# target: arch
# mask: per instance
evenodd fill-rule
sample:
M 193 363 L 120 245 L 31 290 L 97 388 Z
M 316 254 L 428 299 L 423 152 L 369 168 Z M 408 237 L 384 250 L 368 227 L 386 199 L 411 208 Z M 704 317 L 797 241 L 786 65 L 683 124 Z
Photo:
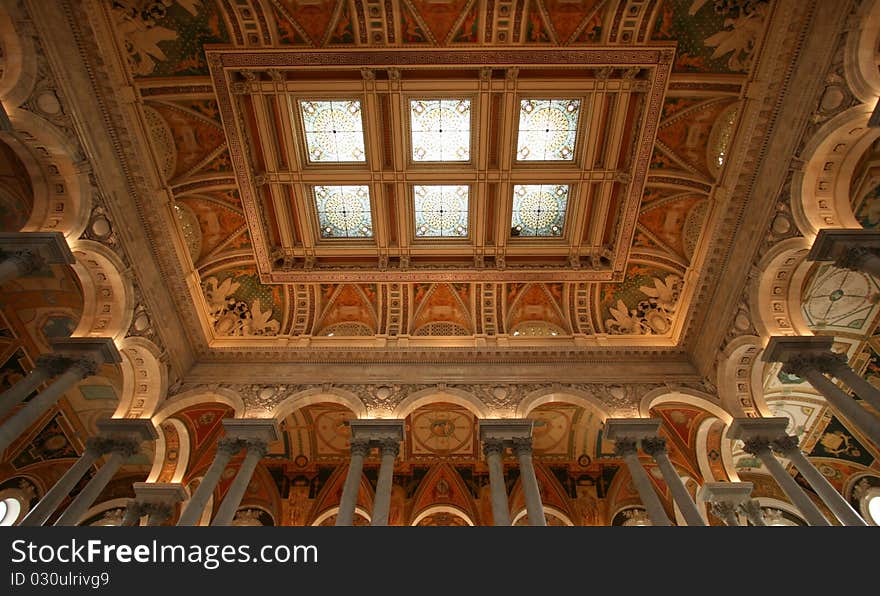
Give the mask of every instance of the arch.
M 85 160 L 74 140 L 67 137 L 48 120 L 32 112 L 22 109 L 10 109 L 7 114 L 16 132 L 3 134 L 3 138 L 16 152 L 31 174 L 34 190 L 34 206 L 31 216 L 23 231 L 60 231 L 70 240 L 80 237 L 87 224 L 92 205 L 91 188 L 87 169 L 82 166 Z M 23 144 L 28 148 L 27 152 L 21 150 Z
M 732 422 L 733 417 L 718 404 L 717 400 L 706 394 L 692 389 L 684 388 L 673 390 L 661 387 L 650 391 L 643 396 L 639 408 L 640 417 L 650 418 L 650 409 L 661 404 L 674 403 L 691 405 L 710 413 L 720 419 L 727 425 Z
M 526 418 L 531 411 L 540 406 L 549 403 L 567 403 L 594 410 L 599 414 L 601 423 L 611 415 L 602 401 L 590 393 L 572 388 L 559 389 L 555 388 L 547 388 L 535 391 L 526 396 L 517 406 L 516 413 L 516 418 Z
M 284 420 L 294 411 L 309 405 L 321 403 L 334 403 L 345 406 L 353 412 L 357 418 L 367 418 L 367 410 L 365 405 L 358 396 L 351 392 L 335 387 L 328 388 L 314 388 L 289 395 L 276 405 L 270 412 L 269 416 L 274 418 L 280 422 Z
M 878 56 L 878 49 L 880 26 L 880 2 L 865 2 L 859 11 L 855 22 L 859 24 L 847 33 L 844 55 L 844 73 L 850 88 L 855 96 L 863 102 L 876 101 L 880 93 L 880 60 Z
M 801 154 L 805 164 L 803 170 L 795 171 L 792 177 L 791 190 L 792 217 L 808 243 L 812 243 L 820 228 L 861 228 L 853 214 L 850 202 L 850 187 L 854 171 L 863 154 L 880 135 L 880 128 L 868 128 L 867 124 L 873 107 L 862 103 L 839 114 L 820 127 L 807 143 Z
M 174 418 L 168 418 L 158 428 L 158 436 L 155 442 L 155 448 L 153 464 L 146 482 L 151 483 L 159 482 L 161 477 L 171 476 L 166 479 L 162 478 L 162 482 L 182 483 L 188 466 L 191 448 L 191 441 L 187 426 L 181 421 Z M 168 452 L 168 441 L 166 437 L 166 425 L 170 425 L 176 434 L 177 440 L 177 451 L 175 460 L 171 460 L 166 457 Z M 166 459 L 171 463 L 171 470 L 166 470 Z
M 75 337 L 94 336 L 111 337 L 115 339 L 122 339 L 130 325 L 134 310 L 133 287 L 130 277 L 123 273 L 128 269 L 118 256 L 108 248 L 100 243 L 88 240 L 77 240 L 71 243 L 71 249 L 76 259 L 72 267 L 77 275 L 83 291 L 83 313 L 77 327 L 72 334 Z
M 227 405 L 234 409 L 234 418 L 243 418 L 245 411 L 244 401 L 238 393 L 230 389 L 217 387 L 200 387 L 176 395 L 166 400 L 162 407 L 152 416 L 151 420 L 157 427 L 168 418 L 178 412 L 194 405 L 202 405 L 207 402 L 213 402 Z
M 421 407 L 432 403 L 445 402 L 461 406 L 471 412 L 479 419 L 489 418 L 494 415 L 479 398 L 465 391 L 452 388 L 443 388 L 435 387 L 421 390 L 410 394 L 396 406 L 392 414 L 392 418 L 403 419 Z
M 541 505 L 546 515 L 548 514 L 559 519 L 567 526 L 573 526 L 575 525 L 567 514 L 554 507 L 546 505 Z M 527 509 L 523 508 L 515 515 L 511 518 L 511 526 L 515 526 L 518 521 L 527 515 Z
M 319 514 L 311 524 L 313 526 L 319 526 L 330 517 L 337 514 L 339 510 L 338 506 L 327 509 Z M 371 523 L 371 516 L 367 511 L 360 507 L 355 507 L 355 516 L 359 515 Z
M 732 457 L 732 441 L 728 440 L 722 442 L 721 456 L 722 466 L 728 478 L 717 478 L 712 470 L 708 455 L 709 448 L 708 443 L 708 435 L 713 425 L 717 422 L 724 422 L 718 418 L 713 417 L 705 419 L 699 426 L 695 437 L 697 461 L 700 474 L 705 482 L 721 481 L 738 482 L 739 477 L 733 464 Z
M 154 343 L 147 339 L 136 336 L 130 336 L 122 340 L 119 345 L 119 351 L 123 359 L 121 367 L 123 381 L 122 392 L 114 418 L 150 418 L 166 395 L 168 382 L 166 365 L 160 361 L 161 351 Z
M 778 509 L 795 517 L 801 521 L 801 525 L 805 526 L 809 525 L 804 518 L 802 513 L 793 505 L 785 501 L 769 497 L 755 497 L 762 509 L 766 507 Z
M 475 524 L 468 514 L 456 506 L 441 504 L 427 507 L 414 516 L 411 526 L 417 526 L 421 520 L 436 513 L 445 513 L 453 515 L 462 519 L 466 522 L 468 526 L 475 526 Z
M 777 335 L 813 335 L 801 310 L 802 285 L 807 272 L 812 264 L 804 260 L 812 243 L 802 236 L 781 241 L 768 250 L 758 265 L 758 282 L 752 285 L 749 292 L 750 312 L 758 314 L 752 319 L 756 329 L 762 337 Z
M 761 389 L 762 385 L 760 374 L 756 379 L 754 372 L 763 370 L 763 363 L 759 358 L 764 346 L 764 341 L 753 335 L 736 337 L 725 346 L 718 368 L 716 385 L 718 389 L 721 407 L 735 417 L 770 415 L 761 391 L 753 391 L 753 387 Z

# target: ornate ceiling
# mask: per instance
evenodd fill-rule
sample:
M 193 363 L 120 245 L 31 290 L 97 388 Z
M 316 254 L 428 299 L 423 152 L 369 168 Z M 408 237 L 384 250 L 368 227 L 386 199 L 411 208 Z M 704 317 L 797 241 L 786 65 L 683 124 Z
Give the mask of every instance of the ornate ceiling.
M 119 209 L 137 213 L 185 337 L 197 363 L 194 375 L 214 376 L 210 363 L 256 362 L 507 362 L 610 361 L 623 355 L 642 363 L 651 378 L 650 366 L 663 364 L 664 378 L 697 379 L 713 354 L 690 355 L 696 342 L 721 337 L 730 311 L 726 292 L 739 293 L 743 281 L 724 272 L 745 220 L 773 208 L 769 195 L 753 193 L 760 149 L 773 140 L 767 107 L 785 99 L 780 85 L 755 83 L 787 68 L 801 41 L 772 24 L 807 19 L 788 4 L 754 0 L 733 3 L 698 0 L 521 0 L 379 1 L 206 0 L 86 2 L 95 41 L 84 58 L 108 77 L 97 95 L 121 107 L 109 117 L 123 147 L 131 141 L 131 197 L 115 197 Z M 468 102 L 458 157 L 449 162 L 427 156 L 423 137 L 409 115 L 414 105 Z M 575 105 L 563 151 L 551 159 L 538 159 L 540 134 L 523 132 L 524 105 Z M 468 194 L 452 236 L 425 234 L 423 196 L 442 184 Z M 316 132 L 318 108 L 348 106 L 354 132 Z M 355 139 L 355 152 L 341 160 L 330 149 L 309 147 L 322 134 L 336 144 Z M 341 188 L 361 192 L 355 228 L 350 204 L 323 200 Z M 551 223 L 542 236 L 523 222 L 524 210 Z M 548 192 L 536 203 L 519 199 L 538 186 Z

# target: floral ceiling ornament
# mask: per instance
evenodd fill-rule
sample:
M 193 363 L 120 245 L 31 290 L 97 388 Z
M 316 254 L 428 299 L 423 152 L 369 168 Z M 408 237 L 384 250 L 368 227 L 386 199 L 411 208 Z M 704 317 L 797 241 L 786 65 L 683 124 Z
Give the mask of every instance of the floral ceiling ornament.
M 112 11 L 115 22 L 128 54 L 128 60 L 134 75 L 149 75 L 155 70 L 157 61 L 164 61 L 168 58 L 159 46 L 161 42 L 178 40 L 176 31 L 157 25 L 167 14 L 167 9 L 174 4 L 175 0 L 116 0 L 113 4 Z M 191 14 L 196 16 L 201 0 L 176 0 L 177 3 Z
M 279 332 L 280 324 L 277 320 L 272 320 L 273 309 L 263 310 L 260 299 L 256 299 L 249 305 L 245 302 L 236 298 L 235 294 L 241 285 L 230 277 L 221 282 L 215 277 L 209 277 L 204 284 L 204 292 L 210 316 L 214 326 L 214 331 L 220 336 L 260 336 L 275 335 Z
M 769 4 L 768 0 L 713 0 L 714 11 L 724 17 L 724 29 L 705 39 L 705 46 L 717 48 L 710 57 L 714 60 L 731 53 L 727 66 L 733 71 L 745 72 L 749 69 L 754 53 L 755 45 L 763 30 Z M 709 0 L 693 0 L 688 14 L 693 15 Z
M 621 335 L 631 334 L 652 335 L 664 335 L 671 331 L 673 319 L 678 305 L 683 279 L 678 274 L 670 274 L 662 281 L 658 278 L 653 278 L 653 286 L 641 286 L 638 290 L 647 297 L 642 300 L 633 308 L 629 308 L 622 299 L 618 299 L 615 306 L 610 307 L 609 311 L 613 318 L 606 320 L 606 326 L 610 334 Z

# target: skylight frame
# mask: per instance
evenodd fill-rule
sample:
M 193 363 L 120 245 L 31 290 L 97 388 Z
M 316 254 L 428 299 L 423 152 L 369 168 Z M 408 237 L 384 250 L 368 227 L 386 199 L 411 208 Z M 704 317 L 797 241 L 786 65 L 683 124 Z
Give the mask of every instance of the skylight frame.
M 412 241 L 417 244 L 436 242 L 448 243 L 459 241 L 470 241 L 472 237 L 472 232 L 474 197 L 474 184 L 467 182 L 456 183 L 448 181 L 411 181 L 408 185 L 409 205 L 411 216 L 410 232 Z M 416 202 L 417 187 L 463 187 L 467 188 L 466 205 L 466 234 L 462 235 L 418 235 L 418 210 Z
M 578 167 L 581 157 L 582 148 L 584 144 L 583 138 L 590 132 L 584 129 L 589 119 L 586 113 L 590 108 L 590 98 L 579 92 L 567 93 L 563 90 L 558 93 L 551 94 L 536 92 L 521 93 L 516 95 L 516 114 L 512 120 L 513 125 L 512 138 L 514 143 L 511 158 L 513 167 L 518 169 L 540 167 Z M 520 146 L 522 107 L 524 101 L 540 101 L 557 102 L 578 101 L 577 117 L 573 133 L 573 145 L 570 159 L 519 159 L 519 152 Z
M 577 193 L 577 185 L 570 181 L 550 182 L 539 179 L 532 181 L 520 181 L 512 182 L 508 187 L 508 194 L 510 198 L 509 239 L 515 242 L 528 241 L 562 241 L 567 240 L 570 216 L 572 213 L 572 206 Z M 565 203 L 558 234 L 530 234 L 524 233 L 514 234 L 513 230 L 516 226 L 515 214 L 520 211 L 517 207 L 516 195 L 518 187 L 547 187 L 551 189 L 566 186 Z
M 461 168 L 473 169 L 479 149 L 478 141 L 479 117 L 479 100 L 477 95 L 470 91 L 465 91 L 458 93 L 454 88 L 442 93 L 432 92 L 421 93 L 417 92 L 411 92 L 402 96 L 401 114 L 403 115 L 406 155 L 407 168 L 411 169 L 444 167 L 444 169 Z M 427 160 L 415 159 L 414 154 L 415 148 L 411 107 L 413 101 L 468 101 L 470 105 L 469 110 L 470 114 L 468 136 L 468 160 Z
M 359 94 L 355 93 L 340 95 L 314 94 L 303 94 L 289 95 L 290 110 L 292 113 L 291 122 L 296 122 L 299 150 L 303 168 L 342 169 L 366 169 L 370 167 L 370 156 L 366 110 L 367 106 L 366 98 Z M 335 103 L 350 102 L 358 102 L 359 106 L 364 157 L 362 160 L 343 160 L 339 161 L 327 160 L 312 160 L 309 139 L 309 133 L 302 107 L 305 102 L 331 102 Z
M 366 243 L 375 243 L 376 235 L 375 227 L 376 223 L 375 200 L 375 190 L 372 185 L 367 183 L 353 182 L 341 184 L 330 184 L 314 182 L 306 185 L 306 189 L 309 196 L 315 221 L 316 233 L 315 240 L 319 243 L 327 242 Z M 367 192 L 366 198 L 368 207 L 370 234 L 366 235 L 325 235 L 325 227 L 322 222 L 322 214 L 327 212 L 322 210 L 318 200 L 318 188 L 365 188 Z

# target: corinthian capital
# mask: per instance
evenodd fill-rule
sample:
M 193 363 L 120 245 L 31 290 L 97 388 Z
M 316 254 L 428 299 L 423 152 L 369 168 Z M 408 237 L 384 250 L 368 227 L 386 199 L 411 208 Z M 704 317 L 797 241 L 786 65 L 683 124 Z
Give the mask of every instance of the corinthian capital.
M 247 450 L 247 454 L 258 453 L 261 458 L 265 456 L 268 450 L 268 445 L 267 440 L 254 438 L 244 440 L 244 444 Z
M 98 361 L 93 356 L 79 356 L 81 357 L 72 358 L 70 364 L 70 368 L 78 370 L 82 378 L 85 378 L 96 375 L 100 366 Z
M 847 249 L 843 251 L 834 263 L 836 267 L 856 271 L 863 271 L 866 261 L 871 257 L 880 256 L 880 252 L 875 249 L 866 247 L 856 246 Z
M 785 455 L 794 449 L 798 449 L 799 442 L 797 437 L 786 435 L 777 438 L 769 444 L 776 451 Z
M 352 456 L 359 455 L 365 458 L 369 453 L 371 448 L 369 440 L 365 439 L 360 439 L 356 438 L 351 440 L 350 444 L 350 448 Z
M 622 457 L 637 452 L 637 440 L 627 437 L 622 437 L 615 440 L 615 454 L 620 457 Z
M 222 452 L 230 456 L 233 456 L 240 451 L 242 447 L 242 443 L 239 438 L 225 437 L 218 440 L 217 447 L 218 453 Z
M 398 439 L 394 438 L 387 438 L 379 441 L 380 453 L 383 457 L 387 454 L 392 454 L 395 458 L 398 456 L 400 448 L 400 443 Z
M 498 454 L 499 456 L 503 456 L 504 450 L 504 445 L 502 440 L 498 439 L 483 439 L 483 451 L 484 455 L 488 458 L 492 454 Z
M 757 437 L 755 438 L 751 438 L 743 441 L 744 451 L 753 455 L 758 455 L 761 451 L 769 449 L 770 445 L 770 440 L 765 437 Z
M 36 361 L 36 366 L 46 371 L 48 375 L 53 377 L 61 374 L 70 368 L 73 362 L 71 358 L 57 354 L 43 354 L 38 357 Z
M 15 251 L 0 251 L 0 259 L 7 259 L 15 261 L 21 276 L 26 275 L 41 269 L 46 265 L 45 259 L 36 250 L 24 249 Z
M 642 439 L 641 444 L 643 451 L 653 457 L 667 453 L 666 440 L 659 437 L 647 437 Z
M 517 456 L 524 455 L 531 455 L 533 450 L 532 442 L 531 438 L 524 437 L 520 438 L 514 438 L 513 441 L 514 451 Z
M 139 452 L 140 445 L 140 441 L 134 438 L 97 436 L 88 439 L 86 443 L 88 449 L 95 451 L 100 455 L 104 455 L 112 453 L 118 453 L 127 458 Z

